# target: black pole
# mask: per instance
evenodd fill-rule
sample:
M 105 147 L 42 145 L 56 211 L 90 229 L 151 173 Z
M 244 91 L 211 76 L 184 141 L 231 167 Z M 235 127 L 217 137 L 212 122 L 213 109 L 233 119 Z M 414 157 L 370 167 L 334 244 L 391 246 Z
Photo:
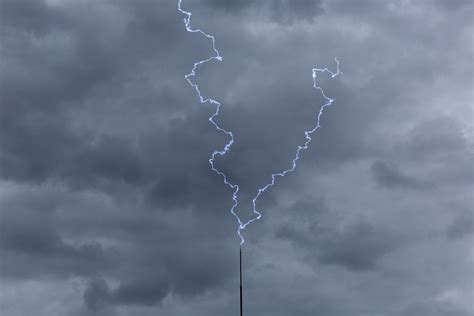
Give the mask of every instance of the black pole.
M 240 316 L 243 316 L 243 311 L 242 294 L 242 251 L 240 247 L 239 260 L 240 258 Z

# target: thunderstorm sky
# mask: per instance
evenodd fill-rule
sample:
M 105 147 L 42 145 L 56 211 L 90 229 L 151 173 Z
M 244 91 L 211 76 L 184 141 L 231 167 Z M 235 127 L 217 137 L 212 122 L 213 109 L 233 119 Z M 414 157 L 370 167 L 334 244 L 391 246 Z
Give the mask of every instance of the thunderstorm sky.
M 267 183 L 272 172 L 287 169 L 297 145 L 304 141 L 304 131 L 310 129 L 324 99 L 313 87 L 311 68 L 333 67 L 337 56 L 344 74 L 333 79 L 322 77 L 320 83 L 327 95 L 337 100 L 325 112 L 309 150 L 302 153 L 298 168 L 262 195 L 258 206 L 264 218 L 245 229 L 244 262 L 245 313 L 260 316 L 372 316 L 473 316 L 474 274 L 474 168 L 473 97 L 474 73 L 474 4 L 468 0 L 345 0 L 183 0 L 183 8 L 193 13 L 192 25 L 214 35 L 223 61 L 204 64 L 194 79 L 204 95 L 223 102 L 218 123 L 234 133 L 235 141 L 230 152 L 215 164 L 242 188 L 237 213 L 244 219 L 252 218 L 251 201 L 258 188 Z M 199 103 L 194 91 L 184 79 L 196 61 L 212 56 L 211 42 L 186 30 L 175 0 L 0 0 L 0 314 L 5 316 L 160 315 L 225 316 L 238 315 L 238 246 L 235 219 L 228 211 L 232 204 L 232 192 L 207 164 L 211 152 L 229 141 L 207 121 L 215 107 Z

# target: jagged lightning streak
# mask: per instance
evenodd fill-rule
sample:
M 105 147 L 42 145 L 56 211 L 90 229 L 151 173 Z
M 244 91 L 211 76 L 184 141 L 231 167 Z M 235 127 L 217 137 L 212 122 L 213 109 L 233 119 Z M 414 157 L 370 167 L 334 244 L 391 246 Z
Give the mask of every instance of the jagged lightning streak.
M 231 208 L 230 211 L 236 219 L 238 223 L 238 228 L 237 232 L 241 240 L 241 246 L 245 241 L 241 232 L 251 223 L 263 217 L 257 209 L 256 204 L 260 196 L 269 188 L 274 185 L 277 177 L 283 177 L 287 174 L 295 170 L 301 151 L 307 149 L 312 139 L 311 136 L 315 131 L 321 127 L 320 122 L 324 109 L 332 104 L 336 100 L 326 96 L 322 88 L 316 84 L 317 74 L 327 72 L 333 78 L 342 73 L 339 68 L 339 61 L 335 57 L 336 67 L 336 71 L 333 72 L 327 68 L 322 69 L 316 68 L 312 68 L 313 87 L 320 92 L 325 100 L 325 102 L 321 107 L 317 115 L 316 123 L 313 128 L 304 132 L 305 136 L 305 141 L 303 145 L 298 145 L 295 156 L 289 169 L 276 173 L 271 174 L 271 181 L 258 189 L 258 192 L 252 201 L 252 211 L 256 216 L 244 223 L 235 212 L 238 202 L 238 198 L 239 186 L 230 182 L 225 174 L 221 171 L 215 168 L 214 161 L 217 155 L 223 156 L 227 153 L 234 142 L 234 137 L 232 133 L 220 127 L 213 119 L 219 115 L 221 103 L 213 99 L 203 97 L 199 88 L 190 78 L 196 76 L 196 70 L 202 65 L 213 60 L 222 61 L 222 57 L 216 47 L 214 36 L 208 34 L 199 29 L 194 29 L 190 26 L 192 13 L 184 10 L 181 8 L 182 0 L 178 0 L 178 10 L 187 16 L 183 19 L 187 31 L 191 33 L 198 33 L 211 40 L 213 50 L 215 55 L 195 63 L 190 73 L 184 76 L 188 82 L 195 90 L 201 103 L 207 103 L 216 105 L 216 111 L 209 117 L 209 121 L 213 124 L 215 128 L 229 136 L 230 140 L 221 150 L 214 150 L 209 160 L 212 170 L 223 178 L 224 183 L 233 189 L 233 199 L 234 203 Z
M 223 178 L 224 183 L 230 187 L 233 191 L 233 200 L 234 202 L 230 210 L 232 214 L 236 219 L 238 223 L 238 228 L 237 232 L 241 240 L 241 245 L 245 241 L 241 234 L 241 230 L 245 225 L 234 211 L 238 204 L 238 199 L 237 194 L 239 190 L 239 186 L 228 181 L 226 174 L 215 168 L 214 163 L 216 155 L 223 156 L 227 153 L 234 142 L 234 137 L 232 133 L 220 127 L 214 120 L 219 114 L 221 103 L 213 99 L 203 97 L 197 84 L 196 84 L 190 79 L 195 76 L 197 68 L 204 64 L 213 60 L 222 61 L 222 57 L 216 47 L 214 36 L 208 34 L 199 29 L 195 29 L 191 28 L 191 13 L 182 9 L 182 0 L 178 0 L 178 11 L 186 15 L 187 16 L 183 19 L 187 31 L 193 33 L 198 33 L 211 40 L 213 50 L 215 54 L 207 59 L 195 62 L 191 71 L 191 72 L 184 76 L 188 82 L 195 90 L 201 103 L 208 103 L 216 106 L 216 110 L 208 119 L 217 130 L 228 135 L 230 139 L 221 150 L 214 150 L 209 160 L 212 170 Z
M 327 68 L 322 69 L 314 68 L 312 69 L 313 87 L 321 92 L 322 95 L 325 100 L 325 102 L 321 107 L 317 115 L 316 123 L 313 128 L 304 132 L 305 136 L 305 141 L 303 145 L 298 145 L 295 155 L 290 168 L 285 170 L 271 175 L 271 182 L 267 183 L 262 187 L 258 189 L 258 192 L 252 201 L 252 210 L 256 217 L 240 225 L 239 231 L 245 229 L 247 225 L 261 218 L 261 213 L 257 211 L 256 203 L 260 196 L 269 188 L 274 185 L 277 177 L 283 177 L 287 174 L 295 170 L 297 162 L 300 158 L 300 154 L 302 150 L 308 149 L 309 145 L 312 140 L 311 136 L 315 131 L 321 127 L 320 122 L 321 122 L 321 118 L 325 108 L 331 105 L 335 100 L 326 96 L 326 95 L 321 87 L 317 85 L 317 74 L 326 72 L 330 74 L 332 79 L 342 73 L 339 68 L 339 62 L 337 58 L 335 58 L 336 66 L 336 70 L 337 71 L 333 72 Z

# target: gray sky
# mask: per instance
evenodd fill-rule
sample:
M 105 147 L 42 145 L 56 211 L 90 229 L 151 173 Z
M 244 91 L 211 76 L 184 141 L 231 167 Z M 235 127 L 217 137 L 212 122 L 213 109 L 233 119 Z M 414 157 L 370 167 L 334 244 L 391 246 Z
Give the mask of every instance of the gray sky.
M 474 316 L 474 296 L 473 143 L 473 3 L 461 0 L 389 0 L 385 1 L 271 0 L 184 0 L 183 8 L 193 12 L 192 25 L 214 35 L 223 60 L 202 66 L 195 79 L 205 95 L 223 102 L 218 123 L 235 134 L 235 142 L 229 154 L 215 163 L 241 188 L 241 204 L 236 210 L 243 219 L 251 216 L 250 199 L 258 188 L 269 181 L 270 173 L 287 168 L 296 148 L 304 139 L 304 131 L 311 127 L 324 98 L 312 87 L 311 68 L 335 67 L 334 56 L 339 58 L 343 75 L 333 79 L 321 78 L 320 84 L 335 101 L 325 112 L 310 149 L 303 153 L 297 169 L 264 194 L 258 204 L 264 218 L 245 229 L 244 262 L 245 313 L 258 316 L 313 315 L 340 316 Z M 0 0 L 0 314 L 8 316 L 113 315 L 225 316 L 238 314 L 238 239 L 235 220 L 228 210 L 232 203 L 232 192 L 208 166 L 209 154 L 229 141 L 208 122 L 214 106 L 200 104 L 184 77 L 195 61 L 212 56 L 210 41 L 186 31 L 175 1 Z

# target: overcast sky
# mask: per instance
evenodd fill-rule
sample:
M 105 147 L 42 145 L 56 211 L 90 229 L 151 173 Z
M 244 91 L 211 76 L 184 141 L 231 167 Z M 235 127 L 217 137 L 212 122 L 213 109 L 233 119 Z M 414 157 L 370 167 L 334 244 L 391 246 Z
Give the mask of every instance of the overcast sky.
M 215 161 L 241 189 L 239 214 L 244 220 L 251 217 L 251 198 L 258 188 L 269 181 L 271 172 L 286 169 L 324 100 L 312 86 L 311 69 L 315 67 L 335 69 L 334 56 L 340 60 L 342 76 L 321 78 L 320 84 L 335 103 L 325 111 L 310 148 L 303 153 L 297 169 L 264 193 L 258 204 L 264 218 L 246 228 L 243 257 L 245 315 L 267 316 L 463 316 L 474 315 L 473 124 L 474 45 L 473 2 L 468 0 L 331 0 L 183 0 L 183 8 L 193 12 L 192 25 L 214 35 L 223 60 L 201 66 L 195 78 L 204 95 L 223 102 L 218 123 L 234 133 L 235 142 L 228 155 Z M 211 169 L 207 161 L 212 151 L 230 140 L 207 121 L 215 107 L 200 103 L 184 77 L 196 61 L 212 56 L 211 42 L 198 34 L 187 33 L 175 0 L 0 0 L 0 314 L 7 316 L 117 315 L 212 316 L 238 315 L 238 239 L 235 219 L 229 212 L 233 193 Z

